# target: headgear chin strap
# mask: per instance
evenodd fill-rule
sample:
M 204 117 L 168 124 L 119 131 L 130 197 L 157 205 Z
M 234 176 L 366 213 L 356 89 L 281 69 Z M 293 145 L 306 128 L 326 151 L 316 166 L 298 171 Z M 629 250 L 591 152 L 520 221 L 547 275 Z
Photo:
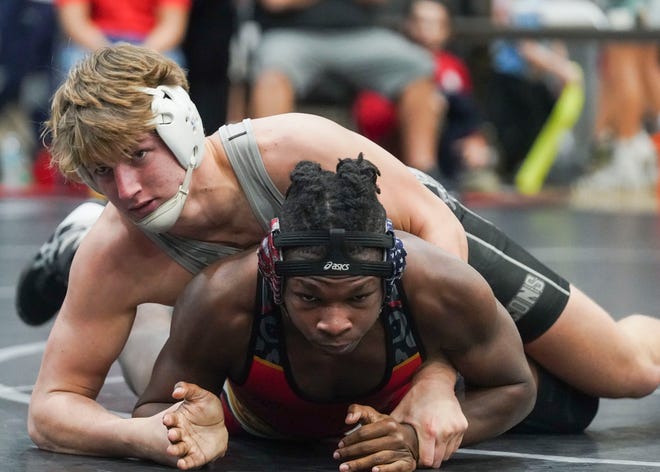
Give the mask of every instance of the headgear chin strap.
M 391 293 L 393 285 L 400 277 L 405 267 L 405 252 L 402 241 L 395 236 L 391 221 L 387 219 L 384 233 L 349 231 L 342 229 L 299 231 L 281 233 L 278 218 L 271 220 L 271 231 L 261 244 L 258 254 L 260 272 L 267 280 L 272 290 L 274 303 L 281 304 L 282 276 L 324 276 L 353 275 L 376 276 L 384 279 L 386 299 Z M 283 261 L 281 249 L 288 247 L 304 247 L 306 246 L 325 246 L 329 248 L 322 260 L 305 260 Z M 363 261 L 352 258 L 347 250 L 350 245 L 367 248 L 382 248 L 386 253 L 383 261 Z
M 204 144 L 205 138 L 202 121 L 196 107 L 185 90 L 179 86 L 160 85 L 156 88 L 144 87 L 140 88 L 143 92 L 153 96 L 151 107 L 154 117 L 153 122 L 156 126 L 156 132 L 173 154 L 179 163 L 186 171 L 185 177 L 176 194 L 161 205 L 152 213 L 135 224 L 144 230 L 158 233 L 167 232 L 176 222 L 181 213 L 187 197 L 193 170 L 199 166 L 204 155 Z M 102 193 L 95 183 L 93 176 L 88 169 L 82 167 L 77 170 L 79 176 L 86 184 L 99 193 Z
M 179 187 L 177 193 L 172 197 L 163 203 L 150 214 L 135 223 L 138 227 L 144 230 L 155 233 L 162 233 L 168 231 L 177 221 L 182 211 L 187 198 L 194 165 L 190 165 L 186 171 L 183 183 Z

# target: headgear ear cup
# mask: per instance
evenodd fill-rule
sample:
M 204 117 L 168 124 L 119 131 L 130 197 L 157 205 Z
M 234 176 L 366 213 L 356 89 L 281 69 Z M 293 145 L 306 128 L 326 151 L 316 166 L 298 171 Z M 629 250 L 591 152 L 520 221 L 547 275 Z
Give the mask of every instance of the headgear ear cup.
M 155 117 L 156 131 L 163 141 L 173 153 L 183 168 L 186 169 L 192 164 L 194 168 L 198 167 L 204 154 L 204 141 L 205 137 L 201 118 L 196 107 L 185 90 L 179 86 L 160 85 L 155 88 L 143 88 L 146 93 L 153 95 L 152 108 Z
M 262 241 L 258 250 L 258 267 L 261 274 L 268 282 L 273 293 L 273 301 L 277 304 L 281 304 L 281 277 L 276 274 L 275 267 L 275 261 L 282 260 L 280 249 L 276 247 L 273 239 L 274 233 L 279 232 L 279 222 L 278 218 L 272 218 L 270 226 L 270 230 L 268 234 Z

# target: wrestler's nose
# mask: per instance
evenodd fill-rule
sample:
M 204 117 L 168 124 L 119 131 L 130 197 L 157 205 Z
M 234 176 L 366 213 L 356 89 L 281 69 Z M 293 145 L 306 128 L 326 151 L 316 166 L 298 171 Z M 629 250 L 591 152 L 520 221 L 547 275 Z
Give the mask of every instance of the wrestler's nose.
M 324 309 L 322 316 L 318 319 L 316 327 L 321 332 L 327 336 L 334 337 L 338 337 L 352 329 L 352 323 L 345 310 L 339 307 L 330 306 Z
M 120 162 L 114 169 L 114 178 L 118 196 L 123 199 L 131 199 L 140 189 L 140 184 L 137 175 L 137 171 L 129 165 Z

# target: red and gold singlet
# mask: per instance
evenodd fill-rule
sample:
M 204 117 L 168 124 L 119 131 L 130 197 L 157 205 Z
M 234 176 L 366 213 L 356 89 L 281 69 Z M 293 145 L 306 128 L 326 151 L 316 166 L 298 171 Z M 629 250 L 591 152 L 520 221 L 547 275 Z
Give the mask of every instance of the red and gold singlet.
M 272 304 L 268 286 L 261 282 L 259 289 L 261 310 L 254 323 L 250 345 L 251 359 L 244 382 L 227 381 L 222 397 L 226 421 L 230 434 L 248 433 L 257 436 L 271 438 L 306 439 L 338 437 L 350 429 L 344 422 L 348 407 L 352 402 L 368 405 L 383 413 L 391 412 L 408 390 L 412 376 L 422 361 L 419 344 L 410 319 L 405 312 L 403 299 L 396 285 L 389 302 L 384 306 L 380 317 L 386 332 L 387 368 L 377 391 L 349 401 L 324 402 L 305 399 L 289 381 L 290 375 L 282 338 L 280 307 Z

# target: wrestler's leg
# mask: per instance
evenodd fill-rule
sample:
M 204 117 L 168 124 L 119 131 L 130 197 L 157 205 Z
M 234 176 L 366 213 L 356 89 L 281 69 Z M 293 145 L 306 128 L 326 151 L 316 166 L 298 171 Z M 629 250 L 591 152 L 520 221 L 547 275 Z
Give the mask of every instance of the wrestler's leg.
M 150 303 L 139 305 L 131 332 L 122 352 L 118 358 L 126 383 L 136 395 L 140 395 L 146 387 L 150 379 L 153 366 L 160 351 L 169 335 L 172 311 L 172 307 Z
M 469 262 L 487 281 L 500 301 L 513 316 L 524 342 L 526 353 L 552 374 L 588 394 L 603 397 L 640 397 L 648 394 L 660 386 L 660 319 L 641 315 L 631 315 L 617 322 L 600 306 L 578 289 L 568 283 L 514 242 L 494 225 L 470 211 L 450 196 L 440 184 L 422 173 L 414 172 L 419 180 L 435 193 L 449 206 L 464 226 L 469 242 Z
M 602 397 L 641 397 L 652 393 L 660 384 L 660 319 L 642 315 L 632 315 L 616 321 L 605 310 L 577 288 L 571 285 L 571 294 L 566 306 L 557 320 L 545 333 L 525 345 L 526 352 L 549 371 L 571 385 L 589 394 Z

